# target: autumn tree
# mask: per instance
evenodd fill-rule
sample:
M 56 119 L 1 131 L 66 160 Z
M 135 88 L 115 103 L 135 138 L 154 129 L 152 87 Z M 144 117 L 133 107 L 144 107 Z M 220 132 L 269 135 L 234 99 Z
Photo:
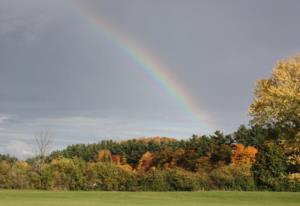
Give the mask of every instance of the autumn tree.
M 278 62 L 275 67 L 272 74 L 269 78 L 258 81 L 255 91 L 255 98 L 249 109 L 249 113 L 254 117 L 252 123 L 257 124 L 266 125 L 270 124 L 275 125 L 283 129 L 289 130 L 293 130 L 299 133 L 300 127 L 300 59 L 300 55 Z
M 10 188 L 12 184 L 11 183 L 11 179 L 10 175 L 11 171 L 11 165 L 8 161 L 4 160 L 0 162 L 0 188 L 2 189 L 6 189 Z
M 120 165 L 121 163 L 121 156 L 119 155 L 111 155 L 111 159 L 112 163 L 116 165 Z
M 249 109 L 250 114 L 254 117 L 251 123 L 265 126 L 269 125 L 280 130 L 280 141 L 284 148 L 289 159 L 290 167 L 293 173 L 300 173 L 300 153 L 299 149 L 300 135 L 300 55 L 280 61 L 276 65 L 270 78 L 259 80 L 255 92 L 255 98 Z
M 153 154 L 149 152 L 145 152 L 147 153 L 143 154 L 139 161 L 136 169 L 139 173 L 148 171 L 152 165 L 153 158 Z
M 164 149 L 155 153 L 154 152 L 153 164 L 155 167 L 163 169 L 168 169 L 174 166 L 174 150 L 172 150 L 172 149 L 168 147 Z
M 29 189 L 29 185 L 30 183 L 28 177 L 28 173 L 30 172 L 31 168 L 29 164 L 27 162 L 23 161 L 16 161 L 12 166 L 11 170 L 12 188 L 15 189 Z
M 251 146 L 245 147 L 245 146 L 241 144 L 237 144 L 235 147 L 235 148 L 232 153 L 231 160 L 233 165 L 236 166 L 245 165 L 252 166 L 252 165 L 255 161 L 255 157 L 258 151 L 257 150 L 257 149 Z
M 111 163 L 112 163 L 112 155 L 110 151 L 108 150 L 100 150 L 97 155 L 96 157 L 96 161 L 100 162 Z
M 293 141 L 284 141 L 285 144 L 284 145 L 285 152 L 288 158 L 289 168 L 289 172 L 292 173 L 296 173 L 294 174 L 300 176 L 300 133 L 299 131 L 296 135 L 296 136 Z M 300 185 L 300 179 L 299 177 L 298 182 Z

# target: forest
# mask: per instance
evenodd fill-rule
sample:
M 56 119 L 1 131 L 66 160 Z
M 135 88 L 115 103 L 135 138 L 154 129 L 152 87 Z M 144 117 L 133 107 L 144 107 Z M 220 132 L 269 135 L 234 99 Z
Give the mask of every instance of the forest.
M 54 151 L 49 154 L 42 148 L 39 155 L 25 160 L 19 160 L 9 155 L 0 155 L 0 188 L 5 189 L 71 190 L 137 191 L 188 191 L 211 190 L 237 190 L 248 191 L 259 190 L 282 191 L 300 191 L 300 55 L 279 61 L 275 66 L 272 75 L 268 78 L 259 80 L 256 86 L 253 101 L 249 107 L 249 112 L 251 119 L 248 126 L 243 125 L 230 135 L 217 131 L 210 135 L 194 135 L 190 138 L 177 139 L 165 137 L 147 137 L 122 141 L 105 140 L 94 144 L 83 144 L 71 145 L 62 150 Z

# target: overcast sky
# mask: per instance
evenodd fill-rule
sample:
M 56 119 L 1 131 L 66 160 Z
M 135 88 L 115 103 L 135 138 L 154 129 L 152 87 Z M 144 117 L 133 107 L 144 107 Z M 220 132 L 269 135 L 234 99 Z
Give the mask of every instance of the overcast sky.
M 82 0 L 75 4 L 72 0 L 0 0 L 0 153 L 9 153 L 23 158 L 33 154 L 33 134 L 39 131 L 50 130 L 55 136 L 53 149 L 61 148 L 69 144 L 96 142 L 107 138 L 118 139 L 155 135 L 183 138 L 188 138 L 193 134 L 204 134 L 216 129 L 229 133 L 233 131 L 241 124 L 248 124 L 247 108 L 252 101 L 255 81 L 270 74 L 274 65 L 278 60 L 300 52 L 300 1 L 296 0 L 226 0 L 193 0 Z M 164 63 L 167 69 L 188 92 L 193 98 L 195 103 L 203 112 L 202 126 L 192 118 L 190 114 L 183 111 L 177 101 L 145 74 L 138 64 L 133 64 L 130 56 L 105 34 L 105 29 L 90 20 L 88 13 L 95 17 L 104 19 L 114 28 L 136 42 L 159 61 Z M 208 130 L 204 125 L 211 126 Z

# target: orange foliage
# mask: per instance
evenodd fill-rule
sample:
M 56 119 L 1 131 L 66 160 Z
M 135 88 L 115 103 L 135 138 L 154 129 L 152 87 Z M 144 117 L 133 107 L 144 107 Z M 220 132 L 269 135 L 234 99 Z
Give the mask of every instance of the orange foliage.
M 129 164 L 125 164 L 123 165 L 118 165 L 118 167 L 122 169 L 124 171 L 130 173 L 134 170 L 132 168 Z
M 231 159 L 234 166 L 243 165 L 252 165 L 255 161 L 256 155 L 258 151 L 256 148 L 251 146 L 246 147 L 245 148 L 243 144 L 236 144 L 236 146 L 232 153 Z
M 151 166 L 152 160 L 153 162 L 153 157 L 152 153 L 148 152 L 147 152 L 143 154 L 139 161 L 136 169 L 138 173 L 143 172 L 145 172 L 149 170 Z

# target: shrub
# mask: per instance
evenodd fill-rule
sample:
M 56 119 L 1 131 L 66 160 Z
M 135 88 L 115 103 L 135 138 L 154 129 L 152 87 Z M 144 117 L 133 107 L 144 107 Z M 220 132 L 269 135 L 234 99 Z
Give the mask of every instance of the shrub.
M 195 174 L 197 175 L 197 179 L 199 186 L 199 190 L 208 190 L 217 189 L 214 184 L 208 173 L 204 171 L 199 171 Z
M 224 189 L 227 190 L 233 187 L 234 183 L 234 178 L 232 174 L 231 168 L 228 166 L 222 166 L 213 170 L 210 174 L 210 176 L 216 187 L 220 189 Z
M 251 171 L 251 167 L 248 165 L 247 165 L 243 164 L 245 165 L 240 165 L 237 167 L 233 165 L 230 165 L 229 168 L 233 177 L 234 177 L 234 181 L 232 187 L 232 189 L 237 190 L 248 191 L 252 191 L 256 188 L 252 172 Z
M 147 173 L 143 173 L 139 175 L 139 179 L 140 189 L 144 191 L 167 191 L 171 189 L 170 186 L 167 181 L 167 172 L 162 170 L 150 169 Z
M 86 174 L 87 182 L 87 188 L 90 189 L 99 190 L 114 191 L 118 191 L 135 190 L 137 183 L 136 179 L 133 175 L 132 173 L 129 173 L 114 165 L 109 163 L 103 163 L 99 162 L 97 163 L 89 163 L 87 166 Z
M 300 173 L 292 173 L 294 174 L 289 174 L 286 182 L 286 186 L 285 190 L 289 191 L 298 192 L 300 191 Z
M 167 181 L 170 186 L 171 191 L 172 190 L 179 191 L 196 191 L 202 189 L 201 185 L 200 176 L 196 173 L 190 172 L 183 169 L 175 168 L 174 169 L 168 170 L 167 173 Z

